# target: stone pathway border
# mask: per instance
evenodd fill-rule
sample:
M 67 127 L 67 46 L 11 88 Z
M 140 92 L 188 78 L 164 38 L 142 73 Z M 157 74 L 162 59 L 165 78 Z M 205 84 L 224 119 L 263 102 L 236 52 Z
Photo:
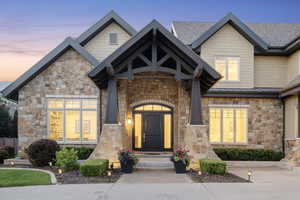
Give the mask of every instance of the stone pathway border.
M 46 170 L 31 168 L 8 168 L 2 167 L 4 168 L 0 168 L 1 169 L 17 170 L 23 170 L 34 171 L 38 171 L 43 172 L 49 174 L 50 178 L 51 184 L 57 184 L 57 180 L 54 173 Z

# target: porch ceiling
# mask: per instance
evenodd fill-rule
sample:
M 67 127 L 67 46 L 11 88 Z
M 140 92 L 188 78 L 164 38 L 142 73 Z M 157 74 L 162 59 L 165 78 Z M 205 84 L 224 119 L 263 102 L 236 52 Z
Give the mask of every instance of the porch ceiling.
M 169 73 L 174 75 L 175 79 L 180 80 L 187 80 L 195 78 L 199 78 L 201 82 L 201 89 L 203 92 L 207 91 L 211 86 L 221 78 L 221 75 L 217 72 L 204 61 L 189 47 L 185 45 L 174 36 L 160 24 L 154 20 L 146 26 L 118 49 L 109 56 L 90 72 L 88 75 L 100 88 L 107 88 L 108 80 L 112 77 L 126 77 L 129 79 L 133 79 L 134 74 L 137 73 L 149 71 L 160 71 Z

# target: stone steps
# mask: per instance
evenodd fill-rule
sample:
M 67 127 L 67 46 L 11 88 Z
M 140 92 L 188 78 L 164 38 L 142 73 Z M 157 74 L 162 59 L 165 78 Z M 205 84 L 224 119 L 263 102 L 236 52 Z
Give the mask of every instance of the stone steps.
M 139 161 L 136 167 L 139 168 L 159 169 L 169 168 L 173 168 L 173 164 L 170 160 L 170 157 L 172 154 L 168 152 L 168 153 L 152 153 L 146 152 L 148 153 L 135 153 L 139 159 Z

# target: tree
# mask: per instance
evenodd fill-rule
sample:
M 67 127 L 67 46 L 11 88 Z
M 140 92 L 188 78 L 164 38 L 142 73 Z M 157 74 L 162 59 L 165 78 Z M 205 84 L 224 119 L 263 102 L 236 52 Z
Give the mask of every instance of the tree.
M 13 119 L 10 115 L 8 110 L 4 105 L 0 105 L 0 137 L 4 137 L 15 138 L 17 137 L 17 112 L 15 113 Z
M 7 109 L 3 104 L 1 107 L 0 105 L 0 137 L 7 137 L 9 134 L 9 124 L 10 118 L 9 113 Z

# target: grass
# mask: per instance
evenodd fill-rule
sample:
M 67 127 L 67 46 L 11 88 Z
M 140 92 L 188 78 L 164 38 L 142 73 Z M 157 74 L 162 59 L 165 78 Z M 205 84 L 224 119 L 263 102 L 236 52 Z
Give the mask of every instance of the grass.
M 50 176 L 47 173 L 38 171 L 21 170 L 15 169 L 0 169 L 0 187 L 6 187 L 21 186 L 40 185 L 47 185 L 51 184 Z

